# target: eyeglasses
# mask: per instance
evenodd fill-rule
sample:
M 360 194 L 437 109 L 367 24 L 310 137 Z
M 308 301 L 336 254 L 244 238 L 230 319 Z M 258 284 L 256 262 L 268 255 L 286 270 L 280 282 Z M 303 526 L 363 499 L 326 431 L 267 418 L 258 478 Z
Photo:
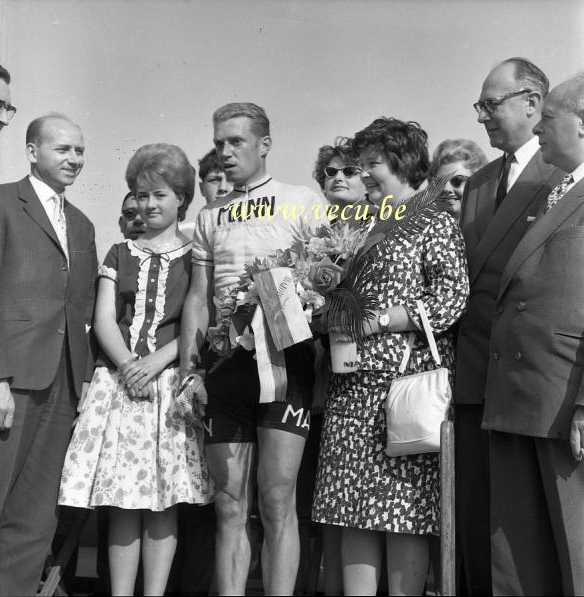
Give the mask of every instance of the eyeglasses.
M 482 100 L 480 100 L 473 104 L 474 108 L 479 115 L 483 109 L 488 114 L 492 114 L 500 104 L 501 105 L 506 100 L 524 93 L 532 93 L 533 90 L 528 88 L 524 88 L 515 92 L 511 92 L 494 98 L 489 98 Z
M 0 100 L 0 112 L 5 111 L 6 113 L 6 117 L 7 121 L 10 121 L 16 112 L 17 108 Z
M 459 174 L 461 175 L 456 175 L 451 177 L 449 180 L 450 183 L 453 188 L 459 188 L 463 186 L 468 181 L 469 177 L 465 175 Z
M 335 177 L 339 171 L 342 171 L 343 175 L 347 178 L 360 174 L 362 170 L 359 166 L 346 166 L 342 168 L 337 168 L 328 166 L 324 168 L 324 172 L 327 177 Z

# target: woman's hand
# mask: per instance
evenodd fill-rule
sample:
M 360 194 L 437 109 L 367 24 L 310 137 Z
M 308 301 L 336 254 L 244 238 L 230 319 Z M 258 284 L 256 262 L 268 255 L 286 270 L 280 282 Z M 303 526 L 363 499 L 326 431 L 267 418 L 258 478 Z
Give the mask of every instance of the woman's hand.
M 141 358 L 124 363 L 121 368 L 121 375 L 130 397 L 135 398 L 154 399 L 154 387 L 151 381 L 166 367 L 166 361 L 155 352 Z

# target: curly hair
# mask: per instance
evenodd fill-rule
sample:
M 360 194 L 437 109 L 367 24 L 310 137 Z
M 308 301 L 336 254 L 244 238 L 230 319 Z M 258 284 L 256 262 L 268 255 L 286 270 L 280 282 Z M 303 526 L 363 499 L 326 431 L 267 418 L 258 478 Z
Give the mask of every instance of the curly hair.
M 182 149 L 174 145 L 163 143 L 143 145 L 134 153 L 127 167 L 125 176 L 128 187 L 135 194 L 138 182 L 158 183 L 162 180 L 177 196 L 183 198 L 183 202 L 178 211 L 178 221 L 184 220 L 187 209 L 193 199 L 196 179 L 196 173 Z
M 455 139 L 446 139 L 439 144 L 434 151 L 430 167 L 429 176 L 434 178 L 441 166 L 456 162 L 462 162 L 467 169 L 474 173 L 488 163 L 488 160 L 481 148 L 472 140 L 461 138 Z
M 367 149 L 374 149 L 380 151 L 387 159 L 391 169 L 394 174 L 409 184 L 413 189 L 417 189 L 427 177 L 429 168 L 428 139 L 427 134 L 417 122 L 410 121 L 406 122 L 392 117 L 379 117 L 368 126 L 354 135 L 353 146 L 356 152 L 360 153 Z
M 313 177 L 318 183 L 321 189 L 324 190 L 324 186 L 325 178 L 324 169 L 330 162 L 333 158 L 337 157 L 341 159 L 345 164 L 350 166 L 359 164 L 359 156 L 355 151 L 352 144 L 352 139 L 340 136 L 335 138 L 334 145 L 327 145 L 323 146 L 319 149 L 313 173 Z

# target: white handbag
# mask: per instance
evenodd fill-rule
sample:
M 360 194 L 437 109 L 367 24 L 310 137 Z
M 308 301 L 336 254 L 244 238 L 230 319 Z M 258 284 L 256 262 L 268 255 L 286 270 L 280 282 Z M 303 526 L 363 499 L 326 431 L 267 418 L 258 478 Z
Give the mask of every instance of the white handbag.
M 449 379 L 449 370 L 441 366 L 441 361 L 429 321 L 423 303 L 417 301 L 420 316 L 433 358 L 437 366 L 434 370 L 403 376 L 408 363 L 416 334 L 410 334 L 407 347 L 398 371 L 401 376 L 393 380 L 388 393 L 385 406 L 387 433 L 387 442 L 386 453 L 391 457 L 440 451 L 440 428 L 442 421 L 447 418 L 452 395 Z

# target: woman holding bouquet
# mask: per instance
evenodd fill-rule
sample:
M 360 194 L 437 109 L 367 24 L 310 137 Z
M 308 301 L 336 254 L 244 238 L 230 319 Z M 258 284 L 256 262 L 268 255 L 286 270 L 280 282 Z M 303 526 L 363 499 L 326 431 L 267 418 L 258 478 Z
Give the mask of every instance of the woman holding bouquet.
M 61 481 L 60 504 L 85 508 L 110 506 L 109 557 L 113 595 L 132 595 L 141 551 L 144 565 L 144 594 L 163 596 L 176 546 L 176 503 L 204 503 L 209 501 L 208 474 L 202 455 L 202 426 L 193 412 L 187 412 L 176 400 L 178 381 L 177 359 L 181 309 L 190 281 L 191 242 L 177 229 L 194 195 L 195 174 L 184 152 L 175 145 L 155 144 L 141 147 L 131 159 L 126 172 L 126 180 L 135 197 L 146 231 L 140 238 L 113 245 L 101 266 L 94 327 L 101 349 L 96 369 L 67 454 Z
M 427 192 L 417 193 L 425 182 L 429 165 L 426 133 L 415 123 L 389 118 L 380 118 L 355 135 L 354 145 L 360 156 L 362 175 L 370 200 L 396 209 L 402 203 L 415 216 L 393 221 L 392 226 L 374 228 L 363 249 L 362 269 L 356 275 L 356 290 L 373 298 L 378 305 L 371 319 L 361 322 L 365 338 L 359 351 L 360 367 L 353 373 L 333 374 L 328 393 L 313 512 L 314 521 L 343 527 L 342 554 L 344 593 L 348 595 L 376 593 L 381 566 L 383 538 L 387 548 L 387 565 L 390 594 L 421 594 L 426 580 L 429 559 L 428 536 L 439 533 L 439 459 L 436 453 L 389 458 L 385 452 L 387 434 L 384 406 L 390 383 L 396 376 L 411 332 L 422 329 L 416 301 L 422 300 L 435 334 L 443 366 L 452 368 L 454 357 L 451 327 L 462 315 L 468 294 L 468 284 L 464 243 L 457 223 L 449 214 L 430 207 L 434 198 Z M 416 335 L 406 374 L 430 370 L 435 366 L 422 333 Z

